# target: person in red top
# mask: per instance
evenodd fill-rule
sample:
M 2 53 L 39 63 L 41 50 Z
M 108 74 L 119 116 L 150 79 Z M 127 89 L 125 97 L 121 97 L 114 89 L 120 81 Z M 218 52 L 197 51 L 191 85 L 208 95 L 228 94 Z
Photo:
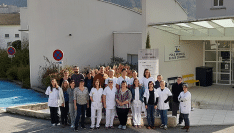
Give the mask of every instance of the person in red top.
M 96 75 L 95 76 L 93 80 L 94 82 L 98 79 L 99 79 L 101 88 L 104 88 L 105 86 L 105 79 L 109 78 L 108 77 L 107 73 L 106 75 L 105 72 L 104 68 L 102 65 L 99 69 L 100 73 Z

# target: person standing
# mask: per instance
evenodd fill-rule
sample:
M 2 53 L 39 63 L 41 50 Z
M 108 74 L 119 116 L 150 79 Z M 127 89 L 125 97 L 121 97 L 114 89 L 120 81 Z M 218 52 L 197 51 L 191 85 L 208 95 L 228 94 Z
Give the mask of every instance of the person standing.
M 179 94 L 183 91 L 183 88 L 182 77 L 178 77 L 177 79 L 177 83 L 174 83 L 172 86 L 173 101 L 172 106 L 172 116 L 176 116 L 177 118 L 177 111 L 179 110 L 179 106 L 180 102 L 179 104 L 178 98 Z M 181 114 L 179 114 L 179 123 L 177 124 L 181 124 L 183 120 L 183 118 Z
M 152 78 L 149 70 L 150 69 L 145 69 L 144 71 L 144 75 L 143 73 L 144 77 L 140 80 L 140 82 L 143 86 L 145 89 L 146 91 L 148 89 L 148 85 L 149 81 L 152 81 L 154 84 L 155 81 L 153 77 Z
M 183 84 L 183 90 L 178 97 L 178 101 L 180 102 L 180 112 L 182 116 L 183 114 L 183 118 L 185 122 L 185 126 L 181 129 L 186 129 L 186 132 L 189 132 L 190 125 L 189 116 L 191 109 L 191 94 L 188 90 L 188 86 L 187 84 Z
M 74 106 L 74 94 L 75 86 L 75 82 L 73 79 L 70 83 L 70 88 L 68 88 L 67 92 L 69 96 L 69 111 L 71 122 L 71 128 L 74 128 L 75 124 L 75 119 L 77 114 L 75 109 Z
M 135 128 L 141 128 L 141 119 L 142 105 L 144 101 L 144 97 L 143 96 L 145 91 L 143 90 L 145 89 L 140 86 L 138 78 L 136 78 L 133 80 L 133 84 L 130 89 L 130 90 L 132 94 L 132 101 L 131 99 L 132 105 L 132 111 L 133 121 Z
M 163 79 L 163 76 L 161 75 L 157 75 L 157 81 L 155 81 L 154 89 L 155 88 L 156 89 L 160 87 L 160 83 Z M 165 81 L 165 87 L 167 87 L 167 83 Z
M 111 128 L 111 129 L 115 128 L 113 126 L 113 122 L 115 115 L 116 111 L 115 107 L 116 108 L 115 98 L 115 94 L 117 90 L 115 86 L 113 86 L 114 82 L 113 79 L 109 79 L 108 82 L 108 86 L 104 89 L 103 94 L 103 99 L 104 107 L 106 110 L 106 126 L 105 124 L 106 129 Z
M 155 110 L 157 107 L 158 102 L 158 98 L 159 96 L 157 91 L 154 87 L 154 85 L 153 81 L 149 81 L 148 85 L 149 87 L 149 88 L 146 92 L 145 90 L 144 97 L 145 107 L 147 110 L 147 120 L 148 124 L 147 129 L 155 129 L 154 122 L 155 121 L 154 114 Z
M 91 130 L 94 129 L 95 123 L 95 117 L 97 117 L 96 128 L 97 129 L 101 128 L 100 127 L 100 123 L 102 116 L 102 100 L 103 88 L 100 88 L 100 82 L 98 78 L 97 80 L 93 82 L 96 83 L 92 86 L 94 86 L 91 90 L 90 94 L 89 94 L 91 102 L 92 102 L 91 105 L 91 124 L 90 128 Z M 97 115 L 96 113 L 97 111 Z
M 134 79 L 137 78 L 138 79 L 137 75 L 139 74 L 134 70 L 133 72 L 132 70 L 132 77 L 129 81 L 129 85 L 132 86 L 134 83 Z
M 166 87 L 165 86 L 165 81 L 162 80 L 160 83 L 160 87 L 157 90 L 159 96 L 158 105 L 159 112 L 161 117 L 162 125 L 161 124 L 160 128 L 165 128 L 163 129 L 167 130 L 167 112 L 169 108 L 169 101 L 172 97 L 172 94 L 170 90 Z
M 69 109 L 69 95 L 67 91 L 69 87 L 69 82 L 66 80 L 64 80 L 61 87 L 62 87 L 64 98 L 64 103 L 65 101 L 64 106 L 60 106 L 61 116 L 61 121 L 62 125 L 61 125 L 63 129 L 66 125 L 67 126 L 68 115 Z
M 67 80 L 70 84 L 71 78 L 69 76 L 69 72 L 70 71 L 66 70 L 64 72 L 64 77 L 60 79 L 60 80 L 59 84 L 60 82 L 59 86 L 61 86 L 64 80 Z
M 130 108 L 130 104 L 132 97 L 131 91 L 127 88 L 127 83 L 124 79 L 121 84 L 121 88 L 117 90 L 117 91 L 115 95 L 116 103 L 117 106 L 116 106 L 118 118 L 120 122 L 120 125 L 117 127 L 120 129 L 126 130 L 124 129 L 126 129 L 126 125 L 128 116 L 128 113 Z
M 79 71 L 79 67 L 75 66 L 74 67 L 73 69 L 74 73 L 71 77 L 72 78 L 70 79 L 75 81 L 75 87 L 79 87 L 79 83 L 81 79 L 85 79 L 84 78 L 83 74 L 80 74 Z
M 85 87 L 89 88 L 88 89 L 89 94 L 93 86 L 93 78 L 91 70 L 90 72 L 89 70 L 86 74 L 85 83 Z M 91 117 L 91 101 L 89 98 L 89 108 L 87 108 L 86 112 L 86 116 L 89 117 Z
M 116 87 L 117 82 L 118 78 L 114 77 L 115 71 L 112 69 L 110 69 L 109 72 L 109 76 L 106 80 L 105 78 L 105 87 L 106 87 L 110 84 L 108 83 L 109 79 L 112 79 L 113 81 L 113 86 Z
M 105 73 L 105 69 L 102 65 L 99 69 L 100 73 L 99 73 L 96 75 L 95 76 L 93 80 L 95 82 L 97 79 L 99 80 L 100 84 L 100 88 L 104 88 L 105 86 L 105 79 L 109 78 L 108 77 L 107 73 L 106 75 Z M 96 83 L 92 83 L 94 84 Z
M 122 73 L 120 77 L 119 77 L 117 81 L 116 88 L 119 89 L 121 88 L 122 81 L 125 81 L 127 85 L 127 89 L 128 87 L 130 78 L 129 80 L 129 77 L 125 76 L 127 75 L 127 71 L 124 67 L 121 72 Z
M 85 119 L 85 114 L 86 108 L 89 108 L 89 93 L 87 87 L 84 87 L 84 81 L 82 78 L 80 81 L 79 87 L 75 88 L 74 93 L 74 106 L 76 111 L 77 109 L 77 115 L 75 121 L 75 131 L 78 131 L 78 126 L 80 118 L 81 115 L 81 128 L 86 129 L 84 121 Z
M 58 86 L 56 79 L 52 79 L 51 82 L 50 87 L 49 85 L 45 93 L 45 94 L 49 96 L 48 101 L 48 105 L 50 109 L 50 113 L 51 121 L 52 126 L 56 126 L 59 125 L 58 107 L 63 105 L 64 107 L 64 98 L 62 89 Z

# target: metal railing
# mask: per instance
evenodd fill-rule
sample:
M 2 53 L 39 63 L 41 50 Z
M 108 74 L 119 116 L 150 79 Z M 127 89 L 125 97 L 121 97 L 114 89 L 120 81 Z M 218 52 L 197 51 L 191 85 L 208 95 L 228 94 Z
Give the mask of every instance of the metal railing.
M 142 12 L 142 1 L 140 0 L 98 0 L 101 1 L 113 4 L 119 6 L 124 7 L 122 8 L 126 8 L 133 11 L 141 14 Z

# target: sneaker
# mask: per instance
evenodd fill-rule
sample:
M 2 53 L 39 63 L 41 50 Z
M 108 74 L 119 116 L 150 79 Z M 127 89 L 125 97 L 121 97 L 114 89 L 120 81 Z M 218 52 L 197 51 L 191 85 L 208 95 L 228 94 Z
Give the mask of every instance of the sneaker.
M 93 130 L 94 128 L 95 127 L 90 127 L 90 130 Z
M 148 126 L 145 128 L 150 129 L 151 129 L 151 126 Z
M 74 129 L 75 132 L 78 132 L 78 129 Z
M 155 126 L 151 126 L 152 129 L 155 129 Z
M 126 129 L 126 125 L 122 126 L 122 129 L 125 130 Z
M 114 126 L 110 126 L 109 128 L 111 129 L 115 129 Z
M 54 125 L 59 126 L 60 126 L 60 123 L 57 123 Z
M 56 124 L 52 124 L 53 127 L 57 125 Z
M 136 125 L 133 126 L 136 128 L 138 128 L 138 126 Z
M 121 129 L 122 127 L 122 125 L 120 125 L 119 124 L 118 129 Z
M 166 126 L 165 124 L 164 129 L 167 130 L 167 125 Z
M 161 124 L 160 128 L 164 128 L 164 124 Z
M 105 128 L 107 131 L 109 127 L 105 127 Z
M 87 128 L 83 125 L 83 126 L 80 127 L 84 129 L 85 129 Z
M 74 128 L 74 125 L 71 125 L 71 128 Z
M 96 129 L 100 129 L 100 127 L 96 127 Z
M 141 125 L 138 125 L 138 128 L 142 128 Z

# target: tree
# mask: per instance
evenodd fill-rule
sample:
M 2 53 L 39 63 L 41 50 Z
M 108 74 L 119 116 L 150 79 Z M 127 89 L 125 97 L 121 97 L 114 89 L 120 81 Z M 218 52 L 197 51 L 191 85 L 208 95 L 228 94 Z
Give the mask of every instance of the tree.
M 17 40 L 13 42 L 12 45 L 17 51 L 21 50 L 21 40 Z
M 150 49 L 151 47 L 150 43 L 150 39 L 149 32 L 147 34 L 146 47 L 146 49 Z

